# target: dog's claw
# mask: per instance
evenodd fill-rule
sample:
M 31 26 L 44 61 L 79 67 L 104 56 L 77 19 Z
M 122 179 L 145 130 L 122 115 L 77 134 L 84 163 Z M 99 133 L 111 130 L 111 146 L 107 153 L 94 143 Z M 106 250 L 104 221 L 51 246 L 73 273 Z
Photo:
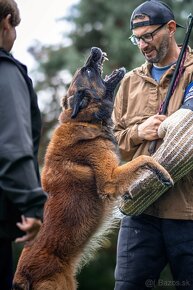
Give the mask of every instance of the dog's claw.
M 167 186 L 173 186 L 173 182 L 170 181 L 172 180 L 166 180 L 162 182 Z
M 123 201 L 126 202 L 133 199 L 133 198 L 129 192 L 126 192 L 122 197 Z
M 170 187 L 174 185 L 172 184 L 174 184 L 172 179 L 167 176 L 159 170 L 154 168 L 150 168 L 149 166 L 149 168 L 157 177 L 164 185 Z

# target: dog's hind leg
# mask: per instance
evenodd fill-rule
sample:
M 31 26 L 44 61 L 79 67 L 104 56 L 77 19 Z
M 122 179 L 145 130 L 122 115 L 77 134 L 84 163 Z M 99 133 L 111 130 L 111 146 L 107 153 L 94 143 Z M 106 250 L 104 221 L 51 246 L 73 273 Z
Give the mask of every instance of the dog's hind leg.
M 13 284 L 13 290 L 77 290 L 75 275 L 78 260 L 73 258 L 66 258 L 65 262 L 59 258 L 53 255 L 49 255 L 48 251 L 44 247 L 44 249 L 38 248 L 40 249 L 36 252 L 39 244 L 37 242 L 36 246 L 28 247 L 24 248 L 19 261 L 16 273 L 15 274 Z
M 77 285 L 76 280 L 72 272 L 72 271 L 67 268 L 64 272 L 54 274 L 52 277 L 49 277 L 45 280 L 33 281 L 32 280 L 30 284 L 26 279 L 26 283 L 18 283 L 20 282 L 14 283 L 14 284 L 12 289 L 15 290 L 31 290 L 29 289 L 38 290 L 75 290 L 77 289 Z

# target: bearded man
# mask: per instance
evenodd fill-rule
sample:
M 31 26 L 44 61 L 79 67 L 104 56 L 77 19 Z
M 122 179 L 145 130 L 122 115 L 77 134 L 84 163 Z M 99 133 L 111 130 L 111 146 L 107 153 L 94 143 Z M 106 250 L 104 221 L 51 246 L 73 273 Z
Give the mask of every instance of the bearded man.
M 157 149 L 163 141 L 158 135 L 158 129 L 161 123 L 170 115 L 179 109 L 186 98 L 193 98 L 193 51 L 188 47 L 182 73 L 171 98 L 166 115 L 158 115 L 159 109 L 165 98 L 174 71 L 181 47 L 177 45 L 175 37 L 176 28 L 181 26 L 176 23 L 172 10 L 163 2 L 151 0 L 145 2 L 136 8 L 131 15 L 130 26 L 132 33 L 130 39 L 133 44 L 137 46 L 147 61 L 143 65 L 127 73 L 123 79 L 115 100 L 113 116 L 115 127 L 115 133 L 123 161 L 129 161 L 142 154 L 149 155 L 148 148 L 152 140 L 157 140 Z M 173 285 L 178 289 L 193 289 L 193 179 L 186 176 L 179 181 L 163 195 L 150 206 L 140 216 L 125 216 L 122 221 L 118 239 L 117 256 L 117 261 L 115 273 L 115 290 L 135 290 L 152 289 L 158 283 L 161 271 L 169 263 L 173 277 Z

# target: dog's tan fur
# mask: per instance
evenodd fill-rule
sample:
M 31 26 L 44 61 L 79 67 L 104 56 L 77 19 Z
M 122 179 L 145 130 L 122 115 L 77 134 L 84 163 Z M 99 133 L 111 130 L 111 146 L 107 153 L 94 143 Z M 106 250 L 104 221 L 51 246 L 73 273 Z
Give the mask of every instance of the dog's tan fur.
M 15 289 L 30 290 L 73 290 L 77 288 L 75 277 L 77 269 L 84 251 L 102 226 L 112 218 L 112 211 L 115 205 L 115 198 L 128 191 L 130 183 L 135 179 L 138 169 L 143 166 L 147 166 L 169 181 L 170 175 L 150 157 L 142 156 L 121 166 L 117 152 L 117 147 L 107 120 L 99 119 L 95 120 L 94 116 L 105 106 L 103 102 L 107 93 L 107 84 L 102 85 L 98 73 L 91 80 L 88 74 L 81 69 L 76 74 L 72 81 L 66 97 L 63 102 L 65 108 L 60 117 L 60 124 L 52 136 L 45 158 L 45 163 L 42 174 L 42 182 L 44 190 L 50 194 L 45 207 L 44 216 L 44 222 L 36 241 L 31 247 L 25 247 L 21 256 L 14 279 Z M 81 110 L 72 119 L 73 99 L 77 92 L 84 88 L 91 90 L 81 106 Z

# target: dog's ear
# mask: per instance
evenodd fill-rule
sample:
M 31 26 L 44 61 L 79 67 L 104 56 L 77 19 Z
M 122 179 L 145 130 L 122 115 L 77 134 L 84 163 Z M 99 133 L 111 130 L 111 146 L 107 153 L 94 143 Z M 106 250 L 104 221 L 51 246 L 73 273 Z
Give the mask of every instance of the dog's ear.
M 73 95 L 73 101 L 72 108 L 73 110 L 71 116 L 72 119 L 76 117 L 82 108 L 85 108 L 88 104 L 89 100 L 88 99 L 88 94 L 84 91 L 86 90 L 82 90 L 77 92 Z
M 75 93 L 73 97 L 73 110 L 71 116 L 71 118 L 75 118 L 79 112 L 81 108 L 82 101 L 84 96 L 82 91 L 79 91 Z

